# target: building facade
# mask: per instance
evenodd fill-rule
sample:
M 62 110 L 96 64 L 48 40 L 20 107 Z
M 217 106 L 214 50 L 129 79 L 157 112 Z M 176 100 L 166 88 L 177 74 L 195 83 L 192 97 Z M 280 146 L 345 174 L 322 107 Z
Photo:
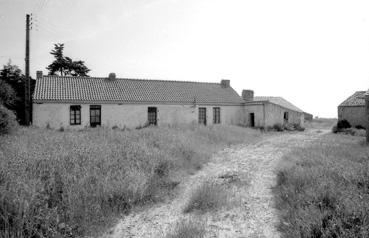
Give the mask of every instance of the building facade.
M 210 83 L 175 81 L 127 79 L 117 79 L 113 73 L 106 78 L 44 76 L 38 71 L 35 91 L 33 97 L 33 125 L 38 127 L 63 128 L 77 129 L 100 126 L 126 128 L 135 128 L 150 125 L 171 125 L 189 123 L 197 123 L 207 125 L 221 124 L 250 126 L 251 127 L 260 127 L 271 126 L 277 123 L 292 123 L 303 124 L 303 112 L 283 99 L 270 97 L 261 99 L 253 96 L 253 90 L 244 90 L 241 98 L 230 85 L 230 80 L 223 80 L 219 83 Z
M 349 97 L 338 106 L 338 120 L 347 120 L 353 128 L 354 127 L 366 127 L 366 123 L 365 104 L 365 91 L 358 91 Z

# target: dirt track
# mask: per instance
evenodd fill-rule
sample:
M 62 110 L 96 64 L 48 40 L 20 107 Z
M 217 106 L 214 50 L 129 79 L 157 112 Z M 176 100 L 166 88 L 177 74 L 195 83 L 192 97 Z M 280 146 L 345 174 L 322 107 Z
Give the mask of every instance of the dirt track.
M 284 133 L 268 136 L 257 144 L 238 146 L 226 149 L 216 154 L 204 168 L 180 185 L 178 197 L 170 202 L 157 204 L 150 208 L 133 212 L 120 221 L 104 238 L 143 237 L 163 237 L 173 226 L 178 220 L 187 217 L 182 212 L 183 206 L 186 202 L 191 191 L 205 180 L 218 180 L 226 175 L 235 179 L 235 185 L 229 186 L 229 191 L 232 196 L 229 205 L 217 211 L 203 214 L 199 217 L 206 222 L 207 237 L 264 237 L 268 238 L 279 237 L 276 227 L 278 221 L 277 212 L 274 207 L 271 189 L 275 184 L 276 178 L 275 170 L 278 163 L 286 152 L 293 148 L 304 146 L 324 134 L 315 131 L 300 133 Z

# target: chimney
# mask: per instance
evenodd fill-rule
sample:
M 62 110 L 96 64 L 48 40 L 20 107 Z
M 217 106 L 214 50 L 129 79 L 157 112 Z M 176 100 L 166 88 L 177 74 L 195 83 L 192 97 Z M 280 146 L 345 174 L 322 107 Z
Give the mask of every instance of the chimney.
M 252 90 L 243 90 L 242 93 L 242 97 L 244 101 L 253 101 L 254 97 L 254 91 Z
M 221 87 L 224 88 L 229 88 L 230 86 L 230 80 L 222 79 L 221 82 Z
M 114 73 L 109 73 L 108 79 L 111 80 L 115 80 L 116 78 L 116 74 Z
M 37 71 L 36 74 L 36 79 L 41 79 L 43 76 L 43 72 L 41 71 Z

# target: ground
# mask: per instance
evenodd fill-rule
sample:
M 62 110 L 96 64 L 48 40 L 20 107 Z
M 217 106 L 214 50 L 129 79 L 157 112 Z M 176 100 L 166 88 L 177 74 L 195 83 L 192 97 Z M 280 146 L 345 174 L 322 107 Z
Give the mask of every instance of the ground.
M 107 238 L 136 237 L 164 237 L 180 219 L 195 215 L 183 214 L 183 208 L 186 203 L 191 192 L 199 186 L 202 182 L 211 180 L 228 184 L 228 191 L 231 195 L 227 205 L 216 211 L 208 212 L 204 214 L 196 214 L 197 218 L 206 223 L 206 237 L 281 237 L 276 228 L 278 220 L 277 211 L 274 207 L 272 189 L 276 182 L 276 169 L 284 154 L 296 147 L 303 147 L 315 140 L 328 131 L 311 129 L 305 132 L 281 133 L 267 136 L 260 141 L 250 145 L 240 145 L 228 148 L 216 154 L 204 168 L 179 185 L 176 198 L 145 208 L 134 210 L 128 215 L 122 218 L 119 223 L 102 237 Z

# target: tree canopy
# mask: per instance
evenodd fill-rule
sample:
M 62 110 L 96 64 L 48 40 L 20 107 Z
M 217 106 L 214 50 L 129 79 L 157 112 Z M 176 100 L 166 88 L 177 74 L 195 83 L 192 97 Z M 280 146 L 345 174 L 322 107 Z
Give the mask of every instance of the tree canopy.
M 25 81 L 26 77 L 25 76 L 17 65 L 12 64 L 10 59 L 9 62 L 5 65 L 3 67 L 0 71 L 0 104 L 2 104 L 6 107 L 14 112 L 19 122 L 22 123 L 24 122 L 24 110 L 25 85 Z M 34 90 L 35 82 L 31 77 L 31 96 Z
M 64 50 L 64 44 L 60 43 L 56 43 L 58 44 L 54 44 L 54 49 L 50 52 L 54 57 L 55 58 L 53 62 L 46 68 L 49 72 L 48 73 L 49 75 L 70 76 L 87 76 L 88 78 L 88 73 L 90 70 L 86 65 L 85 67 L 85 62 L 80 60 L 76 61 L 74 61 L 69 57 L 64 56 L 63 52 Z

